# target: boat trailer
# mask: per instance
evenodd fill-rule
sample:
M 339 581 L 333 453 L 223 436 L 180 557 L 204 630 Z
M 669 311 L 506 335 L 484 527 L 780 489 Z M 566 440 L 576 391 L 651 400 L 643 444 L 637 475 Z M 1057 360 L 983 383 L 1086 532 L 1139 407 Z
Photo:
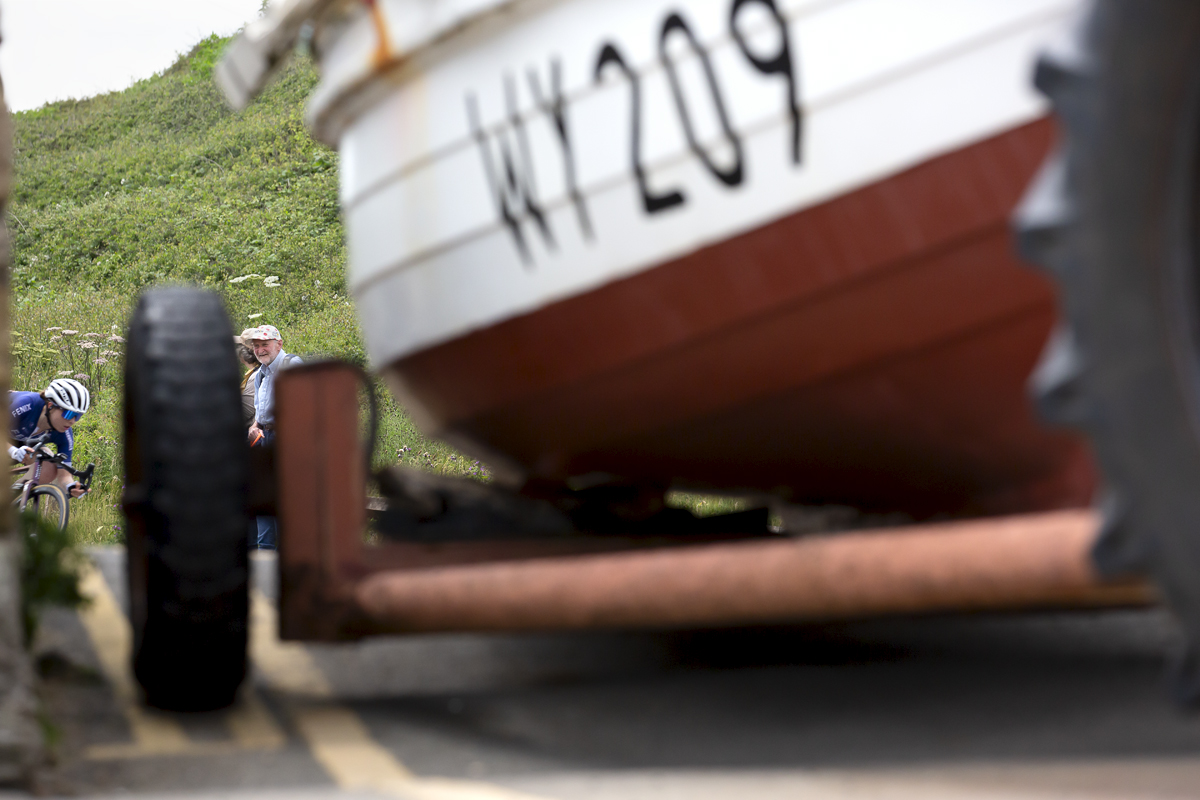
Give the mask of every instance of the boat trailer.
M 274 509 L 279 519 L 280 633 L 286 639 L 336 641 L 376 634 L 442 631 L 520 631 L 561 629 L 706 627 L 936 613 L 1142 606 L 1157 602 L 1153 586 L 1139 578 L 1106 580 L 1097 573 L 1090 556 L 1100 528 L 1096 512 L 1080 509 L 794 537 L 778 536 L 698 542 L 669 537 L 605 535 L 500 538 L 367 544 L 367 457 L 357 413 L 363 375 L 351 365 L 328 361 L 282 372 L 277 393 L 277 433 L 272 466 L 259 459 L 254 485 L 275 488 L 252 499 L 259 512 Z

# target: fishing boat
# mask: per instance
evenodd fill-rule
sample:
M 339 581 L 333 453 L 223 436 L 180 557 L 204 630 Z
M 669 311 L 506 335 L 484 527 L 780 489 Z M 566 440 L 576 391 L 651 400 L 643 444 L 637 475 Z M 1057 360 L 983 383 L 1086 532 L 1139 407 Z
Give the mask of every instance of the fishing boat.
M 353 363 L 314 360 L 279 373 L 272 447 L 246 449 L 228 319 L 217 294 L 179 287 L 148 290 L 131 317 L 125 387 L 125 496 L 135 672 L 150 703 L 183 710 L 231 703 L 246 672 L 247 589 L 245 515 L 279 517 L 279 621 L 283 638 L 334 641 L 393 632 L 742 625 L 901 614 L 1143 606 L 1160 597 L 1130 566 L 1123 531 L 1090 508 L 1098 479 L 1089 446 L 1075 433 L 1039 425 L 1025 388 L 1058 318 L 1054 286 L 1015 257 L 1008 218 L 1056 137 L 1046 104 L 1029 83 L 1037 51 L 1082 3 L 1056 0 L 281 0 L 230 44 L 215 72 L 232 105 L 245 106 L 300 42 L 314 54 L 322 75 L 307 108 L 313 134 L 338 150 L 351 288 L 372 365 L 425 430 L 488 462 L 497 480 L 481 482 L 398 467 L 374 470 L 374 404 L 364 442 L 358 401 L 366 375 Z M 771 524 L 765 507 L 704 518 L 663 506 L 669 488 L 768 496 L 784 524 Z M 1041 388 L 1070 385 L 1072 359 L 1047 357 L 1034 380 Z M 1023 208 L 1039 210 L 1047 171 Z M 1047 354 L 1070 353 L 1061 329 Z
M 1054 287 L 1015 257 L 1007 218 L 1055 138 L 1046 103 L 1029 85 L 1035 53 L 1076 10 L 1076 0 L 633 0 L 295 0 L 275 5 L 230 46 L 217 77 L 234 105 L 245 105 L 298 38 L 307 40 L 322 73 L 307 110 L 311 130 L 340 154 L 340 192 L 349 252 L 349 282 L 371 362 L 425 430 L 488 462 L 504 485 L 581 487 L 609 483 L 774 494 L 793 503 L 903 512 L 917 518 L 998 514 L 1086 506 L 1097 483 L 1091 455 L 1079 436 L 1039 425 L 1024 386 L 1057 317 Z

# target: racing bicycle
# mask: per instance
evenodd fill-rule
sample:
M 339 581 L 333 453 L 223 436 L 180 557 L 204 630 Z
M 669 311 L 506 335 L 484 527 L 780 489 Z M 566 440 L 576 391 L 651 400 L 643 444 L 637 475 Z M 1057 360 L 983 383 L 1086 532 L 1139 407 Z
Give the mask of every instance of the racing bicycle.
M 53 523 L 61 530 L 66 529 L 69 519 L 69 496 L 55 483 L 39 483 L 44 464 L 50 464 L 75 476 L 84 492 L 89 491 L 95 467 L 93 462 L 80 471 L 65 462 L 66 455 L 52 453 L 45 443 L 49 436 L 48 433 L 17 442 L 31 449 L 35 462 L 31 465 L 16 465 L 11 472 L 15 474 L 25 473 L 12 487 L 18 493 L 13 503 L 19 512 L 32 511 L 39 517 Z

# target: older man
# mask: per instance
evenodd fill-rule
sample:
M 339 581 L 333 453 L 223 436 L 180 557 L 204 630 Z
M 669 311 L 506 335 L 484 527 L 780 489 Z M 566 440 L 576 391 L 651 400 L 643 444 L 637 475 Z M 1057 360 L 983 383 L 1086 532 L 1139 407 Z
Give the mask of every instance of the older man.
M 279 370 L 292 364 L 300 362 L 300 358 L 283 350 L 282 339 L 278 329 L 270 325 L 263 325 L 244 333 L 242 337 L 245 343 L 249 332 L 248 345 L 261 365 L 254 375 L 255 419 L 249 431 L 250 441 L 256 441 L 261 433 L 263 443 L 268 443 L 274 439 L 274 381 Z
M 300 357 L 283 351 L 282 338 L 277 328 L 270 325 L 264 325 L 243 332 L 241 339 L 250 348 L 261 365 L 254 374 L 255 419 L 248 432 L 249 441 L 253 444 L 264 445 L 271 443 L 275 436 L 274 399 L 274 383 L 279 370 L 296 363 L 300 363 Z M 257 538 L 253 545 L 261 549 L 276 549 L 276 521 L 274 517 L 261 516 L 256 519 Z

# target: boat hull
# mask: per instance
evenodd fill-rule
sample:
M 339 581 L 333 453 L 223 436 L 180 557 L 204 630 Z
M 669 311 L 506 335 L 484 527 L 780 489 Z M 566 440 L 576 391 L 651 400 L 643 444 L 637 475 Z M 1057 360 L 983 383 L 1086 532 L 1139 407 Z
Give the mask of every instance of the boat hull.
M 1045 118 L 985 139 L 880 181 L 628 277 L 398 359 L 383 371 L 427 426 L 464 448 L 501 462 L 514 476 L 562 481 L 604 475 L 663 485 L 777 492 L 795 502 L 905 511 L 914 515 L 996 513 L 1081 505 L 1090 501 L 1096 477 L 1085 444 L 1073 434 L 1046 430 L 1038 423 L 1025 395 L 1025 382 L 1055 321 L 1055 296 L 1049 281 L 1015 260 L 1007 222 L 1009 213 L 1051 143 L 1052 124 Z
M 1028 83 L 1035 52 L 1078 5 L 1077 0 L 492 0 L 428 5 L 418 0 L 381 0 L 365 4 L 321 3 L 312 38 L 323 76 L 309 104 L 313 133 L 340 151 L 340 196 L 350 260 L 346 287 L 356 303 L 368 356 L 423 428 L 490 462 L 499 478 L 515 484 L 585 486 L 614 480 L 649 485 L 774 492 L 796 502 L 903 511 L 915 515 L 1004 513 L 1088 503 L 1096 480 L 1085 445 L 1071 434 L 1043 430 L 1035 420 L 1023 387 L 1057 315 L 1051 285 L 1014 259 L 1006 220 L 1053 136 L 1044 102 Z

